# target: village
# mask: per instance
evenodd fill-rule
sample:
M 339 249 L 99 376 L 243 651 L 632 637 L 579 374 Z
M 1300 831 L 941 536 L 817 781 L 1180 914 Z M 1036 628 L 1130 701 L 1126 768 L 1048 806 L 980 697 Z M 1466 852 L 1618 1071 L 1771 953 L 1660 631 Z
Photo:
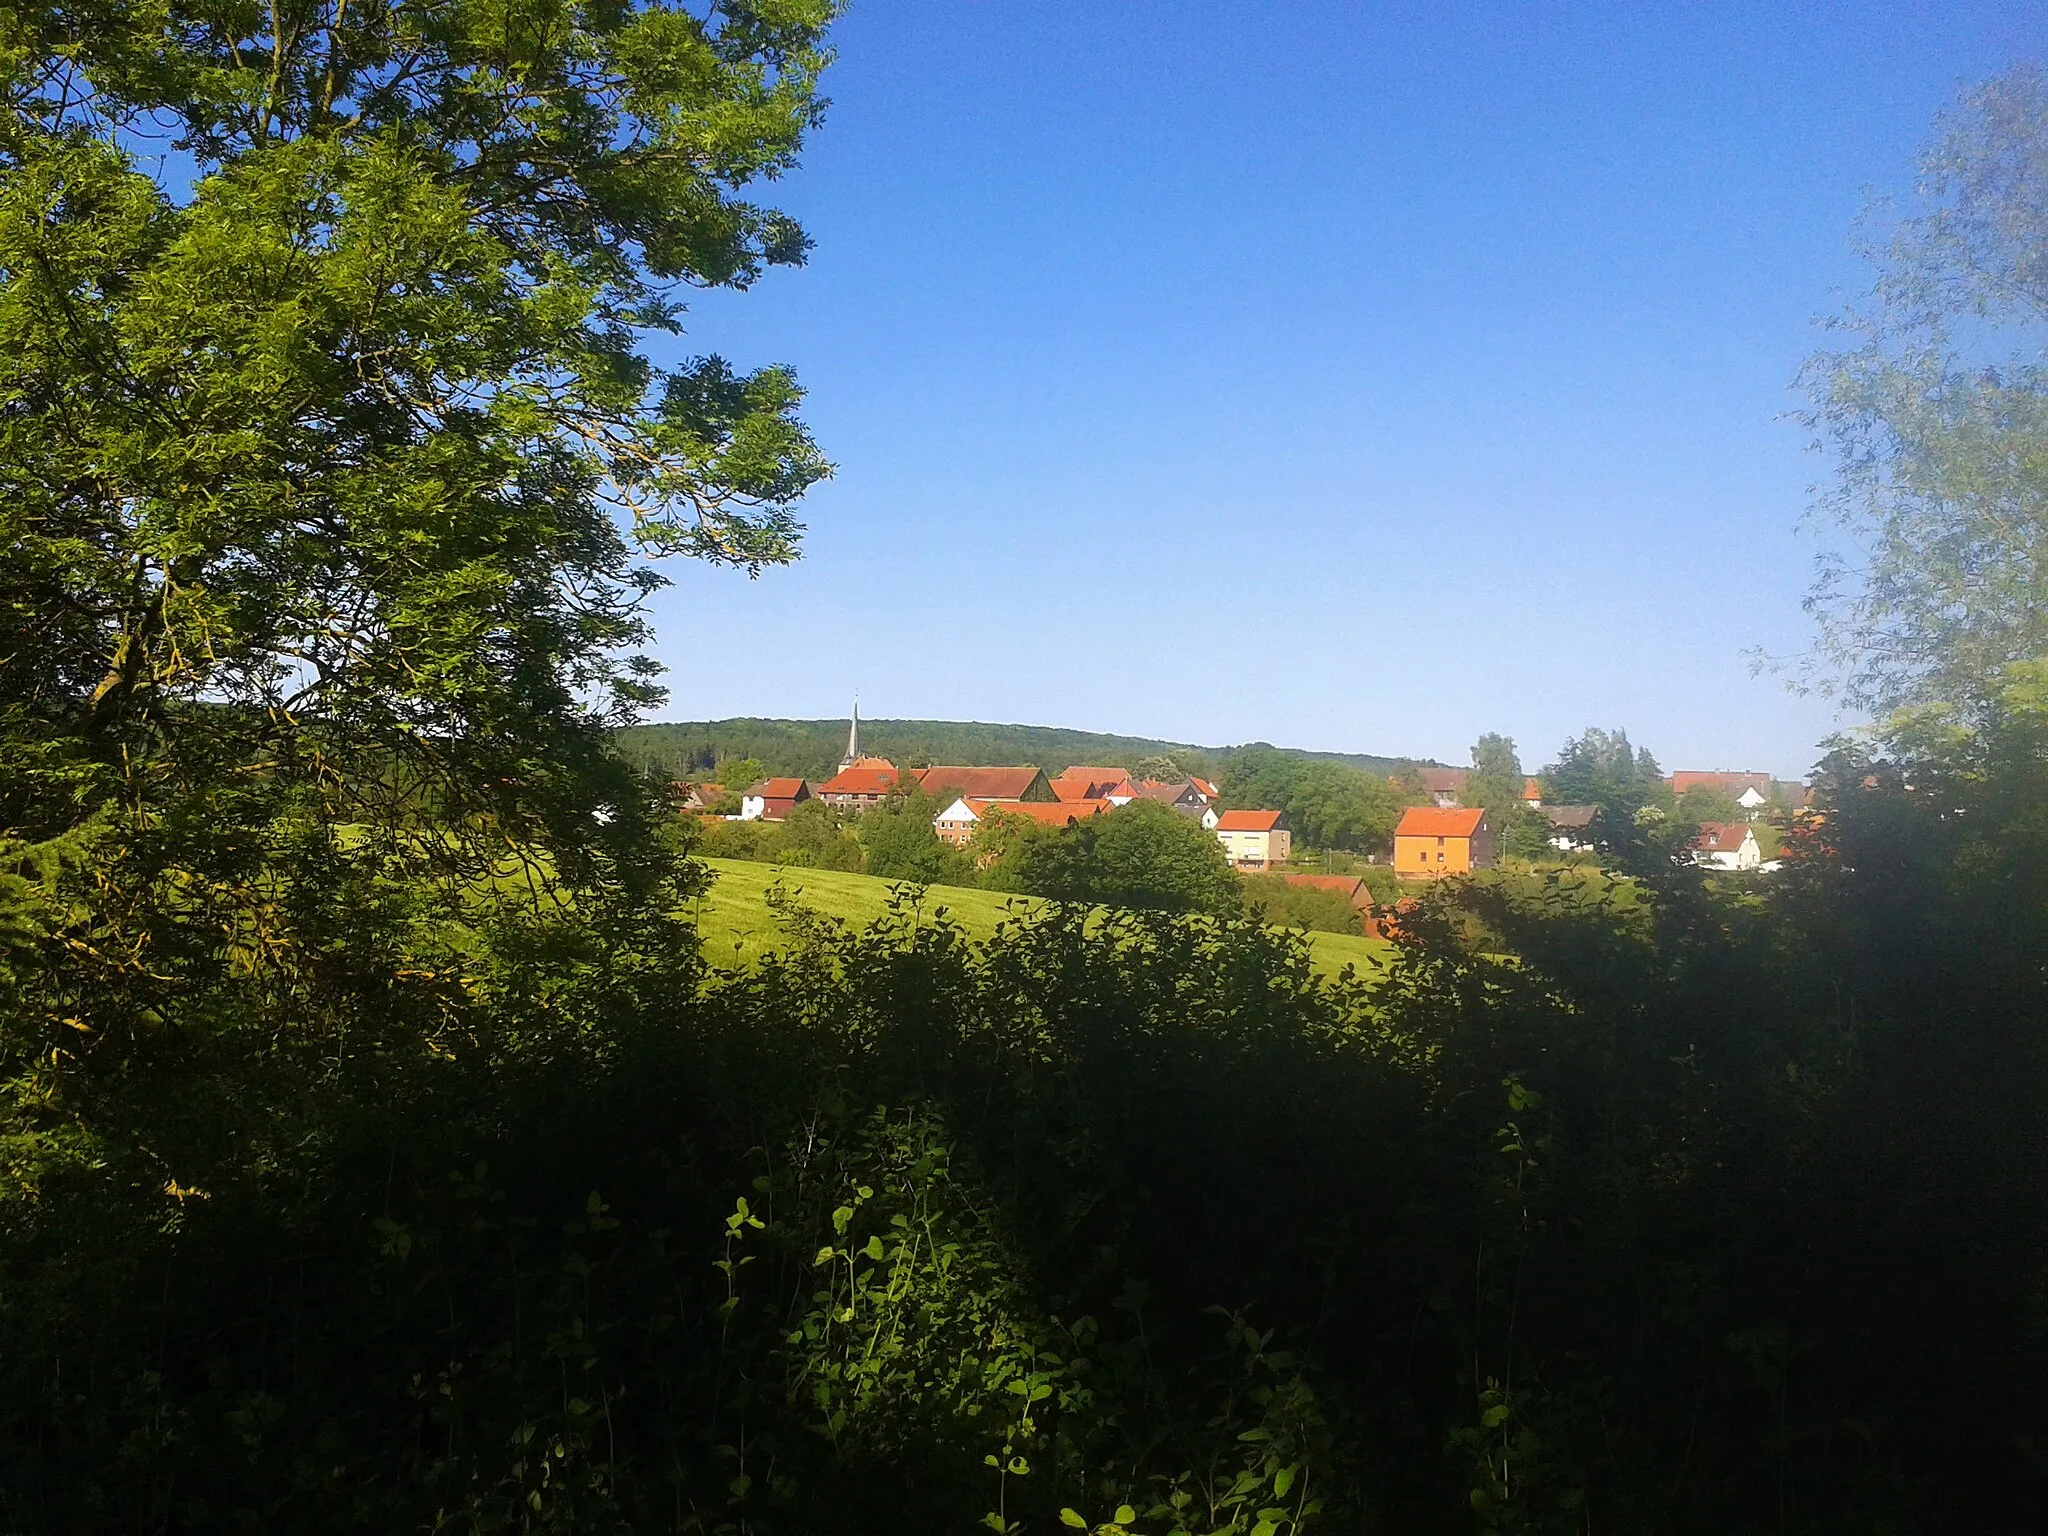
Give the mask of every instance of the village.
M 1118 765 L 1070 765 L 1051 775 L 1038 764 L 906 766 L 863 751 L 858 708 L 854 709 L 838 771 L 817 782 L 802 776 L 771 775 L 741 787 L 701 781 L 673 785 L 685 812 L 740 823 L 781 823 L 807 803 L 853 818 L 914 794 L 936 807 L 931 824 L 938 842 L 965 853 L 992 821 L 1005 818 L 1051 829 L 1073 827 L 1139 801 L 1154 801 L 1212 833 L 1232 870 L 1243 876 L 1274 875 L 1290 884 L 1342 894 L 1363 914 L 1376 904 L 1371 882 L 1361 873 L 1335 872 L 1296 860 L 1295 831 L 1281 809 L 1226 804 L 1223 787 L 1199 775 L 1140 777 Z M 1472 799 L 1473 769 L 1426 765 L 1388 781 L 1416 802 L 1403 807 L 1386 848 L 1363 855 L 1363 861 L 1409 883 L 1499 868 L 1503 850 L 1492 812 Z M 1762 772 L 1687 770 L 1663 780 L 1675 802 L 1705 794 L 1735 814 L 1701 822 L 1688 850 L 1701 868 L 1738 873 L 1770 871 L 1777 840 L 1767 813 L 1796 806 L 1806 792 Z M 1520 808 L 1539 820 L 1544 848 L 1561 859 L 1585 856 L 1594 845 L 1600 806 L 1546 803 L 1541 781 L 1529 776 L 1521 783 Z

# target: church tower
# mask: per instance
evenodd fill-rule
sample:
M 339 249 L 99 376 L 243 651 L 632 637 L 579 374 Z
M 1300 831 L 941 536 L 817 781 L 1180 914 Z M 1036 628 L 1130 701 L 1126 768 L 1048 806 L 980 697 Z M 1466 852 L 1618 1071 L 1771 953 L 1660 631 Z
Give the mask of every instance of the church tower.
M 856 697 L 853 704 L 852 715 L 845 755 L 838 767 L 843 772 L 852 767 L 861 757 L 859 730 L 858 702 Z

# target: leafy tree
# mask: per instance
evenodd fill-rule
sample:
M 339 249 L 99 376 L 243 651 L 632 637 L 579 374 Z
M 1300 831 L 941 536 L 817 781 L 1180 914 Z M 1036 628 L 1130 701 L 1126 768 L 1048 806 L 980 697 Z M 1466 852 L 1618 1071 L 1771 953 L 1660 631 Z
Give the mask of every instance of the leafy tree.
M 1513 739 L 1494 732 L 1482 735 L 1472 748 L 1472 768 L 1466 790 L 1466 804 L 1483 807 L 1493 828 L 1497 847 L 1504 853 L 1525 857 L 1541 856 L 1547 849 L 1549 823 L 1525 803 L 1521 795 L 1527 781 Z
M 2043 349 L 2048 284 L 2048 76 L 2029 64 L 1967 92 L 1921 159 L 1919 204 L 1870 251 L 1878 273 L 1868 301 L 1838 322 L 1853 344 L 1813 356 L 1803 374 L 1813 405 L 1809 424 L 1835 451 L 1839 479 L 1815 511 L 1849 536 L 1853 549 L 1824 558 L 1807 603 L 1821 627 L 1814 674 L 1831 667 L 1847 703 L 1879 712 L 1935 700 L 1968 705 L 1995 695 L 2002 667 L 2048 653 L 2048 359 Z
M 1014 842 L 999 870 L 1011 888 L 1030 894 L 1123 908 L 1223 912 L 1237 907 L 1239 888 L 1218 840 L 1197 821 L 1154 801 L 1138 800 L 1106 814 L 1085 818 L 1064 828 Z
M 972 876 L 972 862 L 964 853 L 938 839 L 932 821 L 941 808 L 930 797 L 915 791 L 887 801 L 860 818 L 854 829 L 866 852 L 866 872 L 886 878 L 927 883 L 965 884 Z
M 1697 785 L 1676 799 L 1675 813 L 1681 818 L 1695 824 L 1711 822 L 1735 822 L 1747 819 L 1746 814 L 1735 798 L 1724 790 L 1710 785 Z
M 788 167 L 813 121 L 827 0 L 704 6 L 311 0 L 266 7 L 206 1 L 11 5 L 0 22 L 0 339 L 10 360 L 0 400 L 0 624 L 39 643 L 0 647 L 0 823 L 35 842 L 90 841 L 90 910 L 133 931 L 93 950 L 153 949 L 152 965 L 97 973 L 146 1012 L 177 969 L 240 975 L 221 936 L 260 926 L 270 959 L 307 944 L 366 889 L 341 871 L 466 901 L 505 856 L 544 858 L 549 879 L 575 884 L 670 879 L 639 784 L 606 750 L 606 732 L 658 698 L 639 603 L 661 580 L 638 557 L 673 552 L 756 570 L 795 556 L 794 501 L 826 468 L 794 414 L 800 392 L 784 369 L 741 375 L 714 357 L 663 373 L 637 350 L 640 332 L 680 328 L 682 286 L 746 286 L 769 264 L 800 261 L 805 237 L 787 217 L 740 199 L 740 187 Z
M 1248 749 L 1236 758 L 1222 788 L 1226 807 L 1280 810 L 1296 836 L 1308 846 L 1385 853 L 1402 807 L 1401 797 L 1384 777 L 1349 765 L 1266 749 Z
M 837 809 L 813 798 L 792 808 L 779 825 L 770 856 L 778 863 L 847 872 L 860 872 L 864 863 L 863 847 Z
M 1172 757 L 1164 755 L 1150 755 L 1139 759 L 1131 771 L 1132 779 L 1143 782 L 1148 780 L 1172 784 L 1185 783 L 1188 776 L 1178 765 Z
M 1268 924 L 1326 932 L 1356 934 L 1361 931 L 1360 915 L 1349 899 L 1337 891 L 1291 884 L 1283 875 L 1257 874 L 1239 876 L 1246 909 Z
M 1567 740 L 1555 761 L 1541 772 L 1541 785 L 1546 803 L 1564 805 L 1595 805 L 1602 808 L 1604 821 L 1627 821 L 1644 807 L 1665 805 L 1669 797 L 1660 767 L 1647 748 L 1633 748 L 1625 731 L 1588 728 L 1582 735 Z
M 769 775 L 760 760 L 753 758 L 728 758 L 716 766 L 717 781 L 731 795 L 744 795 L 745 791 Z

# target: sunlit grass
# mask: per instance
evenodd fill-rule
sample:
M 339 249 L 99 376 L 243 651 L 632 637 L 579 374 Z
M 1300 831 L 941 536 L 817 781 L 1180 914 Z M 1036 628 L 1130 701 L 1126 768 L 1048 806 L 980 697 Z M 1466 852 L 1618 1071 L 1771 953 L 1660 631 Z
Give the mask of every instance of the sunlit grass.
M 722 968 L 746 966 L 787 946 L 766 896 L 776 884 L 813 911 L 843 920 L 851 927 L 864 927 L 883 915 L 897 883 L 871 876 L 724 859 L 702 859 L 718 878 L 692 908 L 709 962 Z M 942 910 L 972 939 L 987 939 L 1004 918 L 1025 914 L 1045 904 L 1039 899 L 977 889 L 935 885 L 926 889 L 926 911 Z M 1316 970 L 1333 975 L 1349 964 L 1370 975 L 1391 956 L 1393 945 L 1366 936 L 1313 932 L 1307 934 Z

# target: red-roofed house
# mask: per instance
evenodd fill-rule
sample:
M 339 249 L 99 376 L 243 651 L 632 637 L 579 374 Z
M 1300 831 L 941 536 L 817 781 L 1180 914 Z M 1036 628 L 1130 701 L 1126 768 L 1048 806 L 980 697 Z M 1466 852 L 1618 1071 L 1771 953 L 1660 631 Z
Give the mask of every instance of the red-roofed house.
M 1218 788 L 1211 782 L 1198 776 L 1191 776 L 1189 782 L 1196 790 L 1206 804 L 1213 804 L 1220 794 Z
M 1433 877 L 1494 867 L 1495 859 L 1493 832 L 1483 809 L 1430 806 L 1407 808 L 1397 826 L 1394 841 L 1394 866 L 1396 874 L 1408 878 Z
M 934 832 L 941 840 L 957 847 L 966 845 L 983 822 L 992 814 L 1018 817 L 1043 825 L 1057 828 L 1109 812 L 1112 808 L 1105 799 L 1063 802 L 1015 801 L 962 796 L 955 799 L 934 818 Z
M 1753 829 L 1748 823 L 1703 823 L 1692 846 L 1694 862 L 1713 868 L 1737 871 L 1756 870 L 1762 863 L 1761 850 Z
M 708 811 L 725 796 L 724 786 L 709 782 L 689 783 L 678 783 L 674 786 L 680 810 L 694 814 Z
M 1541 785 L 1536 778 L 1526 778 L 1520 798 L 1523 803 L 1533 808 L 1541 808 L 1543 803 Z
M 1155 800 L 1192 819 L 1202 820 L 1213 829 L 1214 820 L 1207 803 L 1195 789 L 1192 782 L 1174 784 L 1150 780 L 1130 786 L 1132 798 Z
M 856 760 L 818 788 L 816 795 L 828 804 L 855 811 L 870 809 L 895 791 L 900 775 L 895 765 L 887 760 L 863 757 Z
M 1263 871 L 1285 861 L 1291 853 L 1291 833 L 1280 825 L 1280 812 L 1267 810 L 1232 810 L 1221 813 L 1213 830 L 1232 865 L 1239 870 Z
M 1010 801 L 1051 803 L 1058 800 L 1042 770 L 1031 766 L 935 766 L 914 771 L 920 787 L 935 800 L 946 801 L 959 797 Z
M 1076 765 L 1067 768 L 1048 782 L 1057 800 L 1069 802 L 1104 798 L 1112 788 L 1128 781 L 1128 772 L 1118 767 Z
M 807 781 L 801 778 L 773 777 L 762 781 L 744 791 L 739 820 L 783 821 L 796 805 L 812 798 L 812 791 Z

